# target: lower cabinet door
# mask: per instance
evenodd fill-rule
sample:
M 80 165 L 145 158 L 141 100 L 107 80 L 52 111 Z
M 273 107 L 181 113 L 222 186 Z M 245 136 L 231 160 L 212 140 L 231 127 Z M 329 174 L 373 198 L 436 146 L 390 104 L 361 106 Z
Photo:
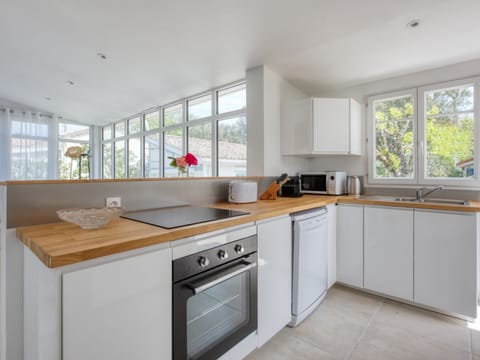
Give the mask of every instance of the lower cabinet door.
M 415 210 L 415 261 L 414 298 L 415 302 L 445 311 L 463 315 L 468 317 L 475 318 L 477 314 L 477 269 L 476 265 L 477 249 L 477 214 L 455 213 Z
M 337 206 L 337 215 L 338 219 L 337 226 L 337 280 L 343 283 L 361 288 L 363 288 L 363 227 L 363 206 L 354 206 L 341 204 Z
M 367 289 L 406 300 L 413 301 L 413 209 L 396 209 L 384 207 L 370 207 L 366 206 L 364 210 L 364 287 Z
M 291 307 L 292 295 L 291 291 L 292 281 L 292 231 L 291 218 L 289 216 L 258 223 L 258 335 L 258 344 L 260 347 L 291 321 Z
M 164 249 L 65 274 L 62 279 L 63 360 L 104 360 L 108 359 L 123 360 L 141 359 L 148 360 L 171 359 L 172 330 L 171 321 L 171 249 Z

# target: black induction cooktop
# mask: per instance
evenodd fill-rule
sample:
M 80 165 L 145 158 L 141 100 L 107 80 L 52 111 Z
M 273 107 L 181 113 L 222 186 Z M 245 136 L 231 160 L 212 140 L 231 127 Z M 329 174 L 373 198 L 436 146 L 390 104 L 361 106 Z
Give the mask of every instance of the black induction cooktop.
M 215 208 L 191 206 L 187 205 L 188 206 L 178 206 L 128 212 L 120 217 L 168 229 L 201 223 L 211 221 L 224 219 L 249 214 L 248 212 Z

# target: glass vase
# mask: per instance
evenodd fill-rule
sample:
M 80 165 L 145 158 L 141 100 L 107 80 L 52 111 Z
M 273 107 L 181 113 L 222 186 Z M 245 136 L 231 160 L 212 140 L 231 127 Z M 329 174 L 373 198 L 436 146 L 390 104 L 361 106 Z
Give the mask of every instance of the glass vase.
M 189 173 L 188 175 L 188 167 L 178 167 L 178 177 L 188 177 Z

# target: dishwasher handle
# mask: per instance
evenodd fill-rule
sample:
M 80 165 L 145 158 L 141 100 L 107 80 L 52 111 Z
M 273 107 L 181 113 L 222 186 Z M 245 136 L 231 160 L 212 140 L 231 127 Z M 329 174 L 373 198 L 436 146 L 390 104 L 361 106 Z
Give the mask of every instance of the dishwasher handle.
M 316 218 L 312 218 L 301 221 L 296 221 L 294 224 L 294 229 L 297 231 L 310 231 L 318 229 L 323 227 L 326 226 L 327 222 L 327 218 L 325 217 L 314 217 Z
M 316 217 L 323 217 L 327 215 L 328 211 L 326 207 L 321 207 L 323 208 L 318 208 L 314 210 L 309 210 L 295 213 L 291 214 L 292 221 L 301 221 Z

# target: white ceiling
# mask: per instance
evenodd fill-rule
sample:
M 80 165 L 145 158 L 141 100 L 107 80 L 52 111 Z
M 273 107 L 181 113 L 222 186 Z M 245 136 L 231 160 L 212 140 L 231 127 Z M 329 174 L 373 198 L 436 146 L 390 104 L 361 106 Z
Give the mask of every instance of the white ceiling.
M 59 114 L 69 119 L 92 123 L 103 124 L 134 114 L 150 107 L 167 103 L 244 77 L 246 69 L 263 64 L 269 66 L 309 94 L 468 60 L 480 57 L 480 0 L 204 0 L 200 1 L 188 0 L 3 0 L 0 15 L 0 98 Z M 416 17 L 422 20 L 421 26 L 415 30 L 406 29 L 406 23 Z M 103 61 L 95 55 L 99 52 L 105 53 L 109 58 Z M 67 79 L 76 82 L 73 86 L 66 84 Z

